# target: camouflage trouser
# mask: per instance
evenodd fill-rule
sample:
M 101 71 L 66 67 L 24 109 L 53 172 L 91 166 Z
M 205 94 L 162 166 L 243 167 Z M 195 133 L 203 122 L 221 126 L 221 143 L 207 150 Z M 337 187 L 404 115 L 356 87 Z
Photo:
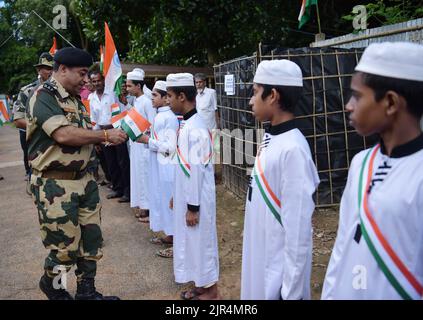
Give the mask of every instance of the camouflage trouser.
M 34 201 L 37 207 L 43 244 L 50 252 L 46 259 L 44 268 L 48 276 L 53 277 L 60 271 L 56 271 L 58 266 L 64 266 L 68 272 L 72 266 L 76 264 L 78 268 L 75 272 L 79 280 L 83 278 L 95 278 L 97 262 L 102 256 L 102 236 L 100 226 L 100 213 L 101 207 L 98 186 L 91 174 L 86 174 L 81 180 L 60 180 L 40 177 L 35 175 L 31 176 L 31 190 Z

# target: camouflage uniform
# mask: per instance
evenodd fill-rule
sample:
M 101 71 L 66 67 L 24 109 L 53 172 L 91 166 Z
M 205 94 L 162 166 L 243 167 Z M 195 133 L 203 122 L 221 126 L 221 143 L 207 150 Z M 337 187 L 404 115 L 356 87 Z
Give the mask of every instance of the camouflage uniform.
M 18 97 L 13 106 L 13 114 L 14 120 L 23 119 L 25 118 L 26 108 L 28 100 L 30 96 L 36 88 L 40 85 L 40 81 L 37 80 L 21 88 L 20 93 L 19 91 Z M 27 151 L 26 134 L 26 130 L 23 128 L 19 128 L 20 143 L 21 145 L 24 157 L 24 163 L 26 174 L 29 175 L 30 173 L 30 167 L 28 161 Z M 27 192 L 29 192 L 27 186 Z
M 102 256 L 102 236 L 100 226 L 100 213 L 101 207 L 98 187 L 92 175 L 97 165 L 93 145 L 86 145 L 78 147 L 60 145 L 51 136 L 54 131 L 60 127 L 70 125 L 81 128 L 91 128 L 89 116 L 81 101 L 69 95 L 60 83 L 53 77 L 45 83 L 37 88 L 30 100 L 26 116 L 27 124 L 27 137 L 29 158 L 33 171 L 31 178 L 31 190 L 38 213 L 43 244 L 50 252 L 45 261 L 45 270 L 47 275 L 52 278 L 57 274 L 53 270 L 55 266 L 64 265 L 68 272 L 72 265 L 77 264 L 76 274 L 79 281 L 84 278 L 94 278 L 96 273 L 96 263 Z
M 21 88 L 17 99 L 14 104 L 13 108 L 14 120 L 23 119 L 25 118 L 26 108 L 28 100 L 32 92 L 40 85 L 40 82 L 41 81 L 37 80 Z

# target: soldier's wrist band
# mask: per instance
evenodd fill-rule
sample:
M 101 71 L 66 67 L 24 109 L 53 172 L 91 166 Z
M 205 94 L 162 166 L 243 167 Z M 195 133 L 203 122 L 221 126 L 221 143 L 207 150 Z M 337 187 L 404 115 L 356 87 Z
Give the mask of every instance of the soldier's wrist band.
M 107 130 L 103 130 L 104 134 L 105 141 L 106 143 L 109 142 L 108 139 L 108 135 Z

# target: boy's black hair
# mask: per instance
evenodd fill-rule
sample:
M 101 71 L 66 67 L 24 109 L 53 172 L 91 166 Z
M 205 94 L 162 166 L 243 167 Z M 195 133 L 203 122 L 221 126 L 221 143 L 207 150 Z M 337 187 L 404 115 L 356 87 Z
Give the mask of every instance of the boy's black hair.
M 158 92 L 162 98 L 167 95 L 167 92 L 156 88 L 157 89 L 153 89 Z
M 133 82 L 132 83 L 136 86 L 139 85 L 141 89 L 143 89 L 144 83 L 144 81 L 135 80 L 127 79 Z
M 264 100 L 266 98 L 271 94 L 272 89 L 274 89 L 278 92 L 280 97 L 278 102 L 281 109 L 288 112 L 293 113 L 300 97 L 302 92 L 303 87 L 291 86 L 280 86 L 264 84 L 256 84 L 263 87 L 263 90 L 261 98 Z
M 394 91 L 406 100 L 408 112 L 420 120 L 423 114 L 423 82 L 418 81 L 398 79 L 365 73 L 361 73 L 363 83 L 374 91 L 374 96 L 376 101 L 379 101 L 386 95 L 387 91 Z
M 188 101 L 193 102 L 195 102 L 197 91 L 195 87 L 193 86 L 186 86 L 182 87 L 170 87 L 166 89 L 173 91 L 176 95 L 179 95 L 180 93 L 184 93 Z

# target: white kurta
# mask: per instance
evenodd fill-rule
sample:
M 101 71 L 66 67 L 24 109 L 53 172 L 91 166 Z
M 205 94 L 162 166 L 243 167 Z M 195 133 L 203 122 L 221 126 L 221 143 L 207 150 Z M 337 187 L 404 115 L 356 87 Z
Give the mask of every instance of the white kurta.
M 216 200 L 213 164 L 204 165 L 202 161 L 198 161 L 197 153 L 202 158 L 206 158 L 211 149 L 211 141 L 209 133 L 205 124 L 199 115 L 196 113 L 182 122 L 178 137 L 178 148 L 190 167 L 187 172 L 179 164 L 175 169 L 174 208 L 175 227 L 174 238 L 174 270 L 176 283 L 185 283 L 194 281 L 196 287 L 203 287 L 217 282 L 219 277 L 219 268 L 218 247 L 216 227 Z M 199 223 L 193 227 L 188 227 L 186 223 L 187 205 L 199 206 Z
M 167 235 L 173 235 L 174 223 L 173 212 L 169 207 L 169 202 L 173 195 L 174 179 L 174 171 L 176 164 L 171 160 L 175 154 L 176 148 L 176 136 L 179 125 L 178 119 L 167 105 L 158 109 L 156 115 L 148 144 L 150 152 L 150 169 L 149 173 L 150 191 L 149 195 L 150 215 L 150 228 L 155 232 L 163 231 Z
M 312 257 L 312 229 L 311 220 L 315 206 L 312 196 L 318 186 L 319 178 L 311 156 L 310 148 L 305 138 L 299 130 L 295 128 L 295 123 L 290 121 L 274 127 L 265 133 L 250 181 L 250 185 L 247 196 L 244 229 L 241 287 L 241 299 L 249 300 L 266 299 L 271 300 L 284 299 L 310 299 L 310 281 Z
M 217 110 L 217 105 L 216 90 L 206 87 L 202 93 L 198 93 L 196 97 L 196 108 L 199 114 L 203 119 L 208 128 L 211 130 L 216 128 L 216 116 L 215 114 Z
M 130 147 L 130 173 L 131 193 L 130 200 L 131 207 L 138 207 L 142 209 L 149 209 L 149 204 L 148 200 L 149 188 L 148 174 L 149 170 L 149 151 L 147 146 L 141 143 L 135 142 L 131 142 Z M 156 112 L 152 105 L 152 101 L 144 95 L 136 98 L 134 102 L 134 108 L 146 119 L 152 124 L 153 124 Z
M 341 201 L 338 233 L 325 278 L 322 295 L 322 299 L 404 299 L 394 287 L 377 262 L 367 242 L 368 238 L 391 273 L 409 297 L 416 299 L 422 298 L 423 292 L 423 174 L 422 166 L 423 160 L 423 136 L 420 136 L 420 143 L 416 143 L 414 147 L 407 144 L 396 149 L 390 158 L 379 150 L 374 148 L 362 151 L 355 156 L 350 167 L 347 183 Z M 363 203 L 368 175 L 370 178 L 370 193 L 367 193 L 367 209 L 359 204 L 359 199 Z M 373 226 L 376 226 L 390 248 L 390 252 L 382 244 Z M 404 267 L 399 267 L 392 259 L 393 252 Z M 374 151 L 374 160 L 371 174 L 368 169 Z M 374 224 L 370 223 L 367 213 L 372 216 Z M 359 185 L 364 186 L 359 194 Z M 409 279 L 404 275 L 409 272 Z M 414 287 L 412 283 L 411 278 L 414 278 Z M 364 158 L 367 165 L 363 166 Z

